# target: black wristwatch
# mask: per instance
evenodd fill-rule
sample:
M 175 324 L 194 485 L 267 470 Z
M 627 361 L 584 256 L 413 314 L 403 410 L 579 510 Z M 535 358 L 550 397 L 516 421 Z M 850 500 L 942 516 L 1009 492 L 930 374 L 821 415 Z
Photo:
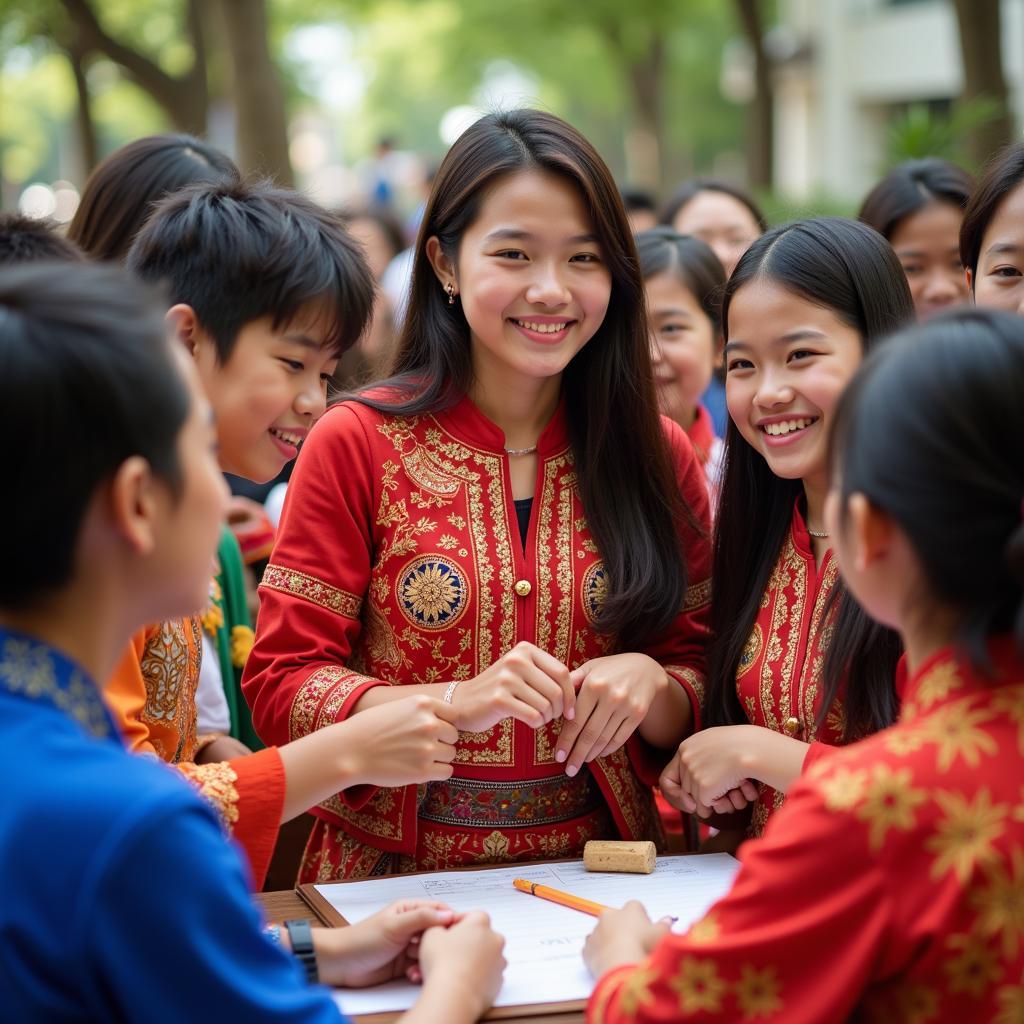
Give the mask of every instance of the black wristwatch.
M 314 984 L 318 982 L 318 971 L 316 957 L 310 925 L 306 920 L 290 920 L 283 922 L 289 937 L 292 953 L 304 966 L 309 983 Z

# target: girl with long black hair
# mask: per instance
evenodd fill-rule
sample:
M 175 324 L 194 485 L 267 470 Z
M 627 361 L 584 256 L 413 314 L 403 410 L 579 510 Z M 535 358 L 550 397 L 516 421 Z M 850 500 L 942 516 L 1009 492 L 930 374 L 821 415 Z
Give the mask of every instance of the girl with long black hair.
M 822 513 L 827 486 L 826 441 L 838 401 L 866 352 L 888 333 L 914 317 L 905 277 L 889 245 L 874 231 L 855 221 L 822 217 L 779 226 L 760 238 L 744 255 L 726 287 L 723 314 L 730 421 L 714 546 L 712 628 L 704 731 L 685 740 L 660 783 L 667 798 L 686 811 L 727 813 L 754 804 L 745 835 L 758 836 L 809 756 L 816 757 L 824 745 L 843 744 L 891 724 L 896 710 L 892 684 L 900 648 L 896 636 L 871 622 L 843 588 Z
M 410 304 L 391 378 L 329 411 L 300 454 L 264 589 L 257 638 L 243 684 L 264 738 L 302 735 L 406 694 L 428 693 L 452 704 L 460 731 L 454 779 L 423 786 L 344 793 L 320 806 L 302 873 L 304 880 L 579 854 L 590 837 L 659 838 L 651 787 L 662 764 L 696 722 L 702 689 L 710 562 L 707 495 L 700 466 L 683 432 L 657 415 L 636 249 L 614 180 L 593 147 L 565 122 L 542 112 L 521 110 L 483 117 L 455 143 L 436 176 L 416 248 Z

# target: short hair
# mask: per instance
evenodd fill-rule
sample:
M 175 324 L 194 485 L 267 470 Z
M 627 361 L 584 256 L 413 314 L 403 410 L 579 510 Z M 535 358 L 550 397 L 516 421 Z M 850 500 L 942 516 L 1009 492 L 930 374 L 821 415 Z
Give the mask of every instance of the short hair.
M 386 207 L 376 204 L 365 206 L 343 207 L 337 211 L 337 216 L 342 225 L 348 228 L 352 222 L 361 220 L 373 222 L 383 235 L 392 253 L 392 258 L 405 250 L 407 245 L 403 228 L 395 215 Z
M 715 254 L 705 242 L 693 236 L 679 234 L 668 226 L 659 226 L 637 234 L 636 238 L 641 271 L 644 281 L 663 273 L 671 273 L 694 297 L 717 333 L 722 330 L 721 306 L 726 280 L 724 269 Z
M 649 191 L 629 186 L 620 188 L 620 194 L 627 213 L 642 211 L 657 215 L 657 204 L 653 195 Z
M 157 201 L 187 185 L 240 179 L 240 173 L 230 158 L 212 145 L 189 134 L 159 134 L 138 139 L 114 151 L 93 170 L 85 184 L 79 205 L 69 227 L 69 236 L 93 259 L 123 262 L 134 239 Z
M 661 223 L 672 226 L 679 212 L 691 201 L 703 192 L 717 192 L 733 198 L 747 209 L 763 234 L 767 229 L 767 222 L 763 213 L 753 198 L 737 185 L 718 179 L 707 177 L 697 177 L 683 183 L 673 195 L 661 214 Z
M 945 160 L 933 157 L 908 161 L 895 167 L 873 187 L 864 200 L 857 218 L 873 228 L 890 241 L 900 222 L 934 202 L 944 202 L 962 211 L 969 200 L 973 187 L 973 180 L 965 170 Z
M 38 219 L 18 213 L 0 214 L 0 266 L 5 266 L 47 260 L 81 262 L 86 258 L 79 247 L 58 232 L 56 223 L 49 219 Z
M 213 338 L 221 364 L 229 359 L 242 326 L 268 316 L 276 329 L 288 324 L 309 304 L 323 302 L 328 320 L 328 346 L 340 355 L 361 337 L 371 316 L 374 297 L 374 282 L 357 243 L 333 215 L 302 195 L 269 183 L 227 182 L 186 187 L 161 201 L 136 239 L 128 255 L 128 265 L 141 279 L 163 285 L 171 304 L 185 303 L 193 309 L 200 324 Z
M 973 292 L 977 271 L 977 265 L 984 236 L 1000 205 L 1015 188 L 1024 182 L 1024 142 L 1017 142 L 1009 145 L 996 155 L 983 171 L 980 179 L 965 210 L 960 233 L 960 256 L 963 267 L 971 271 Z
M 0 577 L 0 609 L 22 609 L 70 582 L 83 518 L 96 489 L 129 457 L 142 455 L 176 495 L 182 482 L 176 445 L 191 404 L 184 378 L 174 364 L 161 304 L 148 289 L 119 268 L 62 263 L 36 263 L 0 270 L 0 425 L 7 436 L 19 439 L 3 463 L 8 499 L 0 504 L 0 535 L 6 537 L 5 571 Z

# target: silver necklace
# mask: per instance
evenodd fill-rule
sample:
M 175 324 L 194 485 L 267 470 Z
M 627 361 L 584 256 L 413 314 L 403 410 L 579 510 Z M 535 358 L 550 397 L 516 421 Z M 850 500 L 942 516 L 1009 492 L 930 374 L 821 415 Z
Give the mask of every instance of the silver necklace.
M 524 456 L 536 453 L 538 447 L 535 443 L 533 446 L 524 448 L 506 448 L 504 449 L 507 455 L 512 456 Z
M 831 535 L 827 532 L 821 531 L 817 531 L 813 530 L 808 527 L 808 532 L 811 537 L 818 539 L 829 539 Z

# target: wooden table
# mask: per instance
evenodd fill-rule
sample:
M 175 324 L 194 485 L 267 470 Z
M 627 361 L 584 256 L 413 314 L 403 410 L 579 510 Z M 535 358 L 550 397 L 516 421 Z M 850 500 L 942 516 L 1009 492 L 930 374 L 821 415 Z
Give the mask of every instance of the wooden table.
M 295 919 L 309 920 L 312 925 L 325 925 L 295 890 L 282 891 L 257 893 L 256 898 L 268 920 L 278 922 Z M 584 1016 L 582 1012 L 569 1012 L 510 1017 L 502 1015 L 500 1019 L 511 1024 L 583 1024 Z M 392 1015 L 376 1014 L 371 1018 L 375 1022 L 396 1021 L 401 1014 Z M 490 1015 L 483 1019 L 496 1019 Z

